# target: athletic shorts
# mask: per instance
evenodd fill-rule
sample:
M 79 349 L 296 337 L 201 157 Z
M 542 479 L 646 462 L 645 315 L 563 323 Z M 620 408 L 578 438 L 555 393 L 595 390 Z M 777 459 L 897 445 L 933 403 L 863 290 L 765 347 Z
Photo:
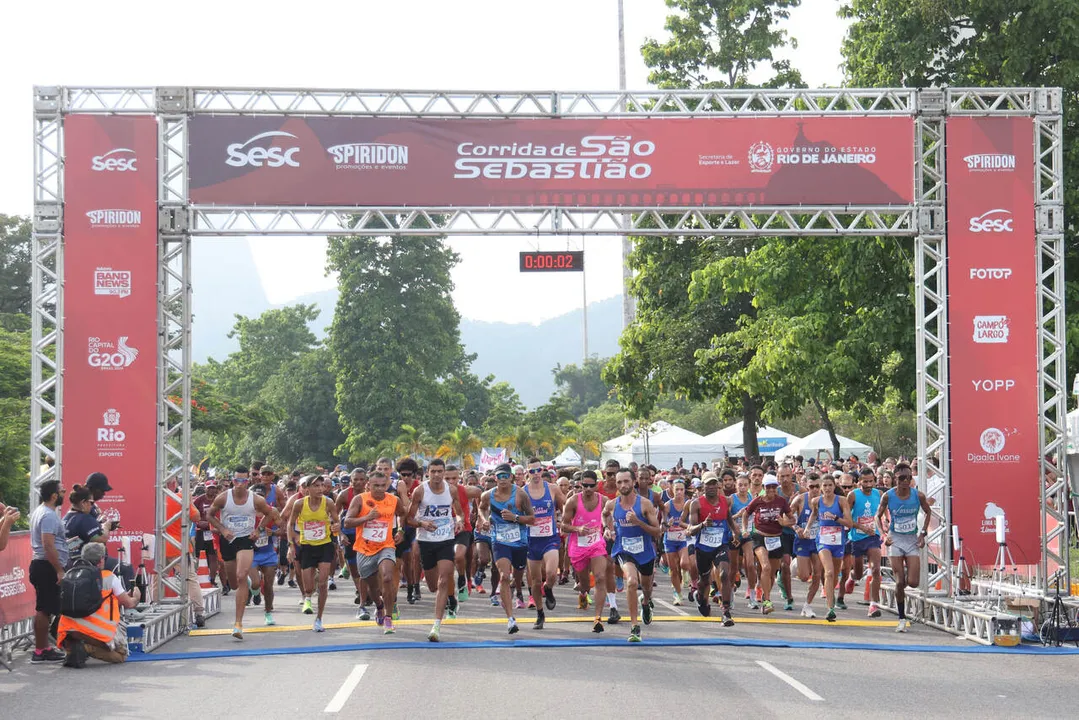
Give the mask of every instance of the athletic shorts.
M 761 548 L 767 548 L 766 544 L 767 538 L 755 531 L 750 534 L 754 549 Z M 769 559 L 782 559 L 784 552 L 782 541 L 782 537 L 780 535 L 780 544 L 773 549 L 768 549 L 768 555 Z
M 336 548 L 333 542 L 329 542 L 318 545 L 311 545 L 301 544 L 299 554 L 301 569 L 309 569 L 318 567 L 321 564 L 333 564 L 336 554 Z
M 862 557 L 867 555 L 869 550 L 874 548 L 879 549 L 881 546 L 881 539 L 879 535 L 872 535 L 867 537 L 852 541 L 850 544 L 850 555 L 853 557 Z
M 354 547 L 355 539 L 355 532 L 351 535 L 343 535 L 345 541 L 344 550 L 345 560 L 349 567 L 352 568 L 356 567 L 357 558 L 358 554 Z
M 628 553 L 620 553 L 615 558 L 619 566 L 623 568 L 628 564 L 632 564 L 637 568 L 640 575 L 645 576 L 652 576 L 654 573 L 656 560 L 654 556 L 646 562 L 643 562 L 633 555 Z
M 57 574 L 55 568 L 46 559 L 33 559 L 29 567 L 29 579 L 36 592 L 36 602 L 35 607 L 36 611 L 50 615 L 60 615 L 61 607 L 61 597 Z
M 560 551 L 561 547 L 561 541 L 559 536 L 552 536 L 548 538 L 542 538 L 543 542 L 536 541 L 530 538 L 527 548 L 527 559 L 530 561 L 542 561 L 546 553 L 550 551 Z
M 696 549 L 696 538 L 688 538 L 687 541 L 687 550 L 688 554 L 692 556 L 695 555 Z
M 454 541 L 456 546 L 461 546 L 467 549 L 471 547 L 473 540 L 472 531 L 463 531 L 456 534 Z
M 816 542 L 817 552 L 828 551 L 831 553 L 832 558 L 841 558 L 845 556 L 846 552 L 846 545 L 827 545 Z
M 474 535 L 474 543 L 479 544 L 486 544 L 490 548 L 492 544 L 492 538 L 488 535 L 484 535 L 480 533 L 476 532 Z
M 226 562 L 232 562 L 236 560 L 238 552 L 246 550 L 254 551 L 254 544 L 250 537 L 236 537 L 231 543 L 222 537 L 220 543 L 220 555 L 222 560 Z
M 272 541 L 264 546 L 255 548 L 253 563 L 253 567 L 276 567 L 278 563 L 278 551 Z
M 921 551 L 917 545 L 917 535 L 910 535 L 893 533 L 891 536 L 892 544 L 888 546 L 888 557 L 917 557 L 921 555 Z
M 203 539 L 203 531 L 199 530 L 197 533 L 195 539 L 195 546 L 196 558 L 204 552 L 205 552 L 207 558 L 218 555 L 215 547 L 212 539 Z
M 794 555 L 794 545 L 797 538 L 796 533 L 784 531 L 781 535 L 783 555 L 788 556 Z
M 439 542 L 429 542 L 419 541 L 419 547 L 421 566 L 423 570 L 428 571 L 434 569 L 440 561 L 445 561 L 454 562 L 455 558 L 455 540 L 448 540 Z
M 795 544 L 794 553 L 796 557 L 810 557 L 818 552 L 817 548 L 817 544 L 815 540 L 809 539 L 797 538 Z
M 666 553 L 673 553 L 680 552 L 681 549 L 687 547 L 687 540 L 675 541 L 668 540 L 664 532 L 663 545 L 663 551 Z
M 402 542 L 395 546 L 395 558 L 400 558 L 412 551 L 412 544 L 416 536 L 416 529 L 411 527 L 406 527 L 404 530 L 404 536 Z
M 369 556 L 361 554 L 357 554 L 356 563 L 358 576 L 362 579 L 366 579 L 377 573 L 380 565 L 383 561 L 387 560 L 394 562 L 396 557 L 394 548 L 383 548 L 373 555 Z
M 715 565 L 721 563 L 729 563 L 729 547 L 727 544 L 717 548 L 709 548 L 705 546 L 698 546 L 695 556 L 698 573 L 702 574 L 706 573 L 710 573 Z
M 516 570 L 522 570 L 526 567 L 527 563 L 528 550 L 527 546 L 509 546 L 497 543 L 493 544 L 493 556 L 495 563 L 500 559 L 507 559 L 511 562 L 511 567 Z

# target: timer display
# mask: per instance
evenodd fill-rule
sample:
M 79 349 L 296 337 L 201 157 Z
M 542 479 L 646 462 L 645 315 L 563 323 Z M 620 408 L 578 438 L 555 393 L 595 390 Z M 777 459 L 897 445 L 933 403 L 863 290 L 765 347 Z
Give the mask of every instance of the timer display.
M 557 252 L 537 251 L 522 251 L 520 255 L 520 272 L 548 272 L 571 271 L 583 271 L 583 265 L 584 255 L 583 251 L 561 251 Z

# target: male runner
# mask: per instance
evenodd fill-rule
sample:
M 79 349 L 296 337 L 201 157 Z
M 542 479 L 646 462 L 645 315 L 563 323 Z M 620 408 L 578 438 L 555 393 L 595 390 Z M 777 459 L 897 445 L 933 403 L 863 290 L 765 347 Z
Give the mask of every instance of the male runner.
M 264 517 L 258 527 L 259 532 L 280 520 L 279 512 L 259 496 L 249 491 L 248 468 L 241 466 L 236 469 L 232 488 L 216 497 L 210 509 L 210 521 L 221 536 L 221 557 L 224 562 L 228 581 L 236 589 L 235 602 L 235 621 L 232 636 L 237 639 L 243 640 L 243 617 L 249 594 L 249 581 L 258 582 L 258 576 L 251 577 L 254 549 L 254 544 L 251 536 L 256 533 L 257 513 Z
M 907 632 L 911 624 L 905 613 L 905 592 L 907 587 L 918 588 L 920 576 L 920 556 L 932 517 L 930 506 L 924 493 L 910 487 L 913 475 L 910 465 L 900 462 L 895 469 L 896 486 L 883 495 L 876 516 L 877 530 L 881 529 L 885 513 L 890 513 L 890 528 L 885 540 L 896 586 L 896 601 L 899 620 L 895 632 Z M 921 531 L 916 530 L 919 510 L 925 514 Z
M 572 566 L 576 573 L 579 592 L 578 609 L 585 610 L 588 606 L 588 592 L 591 582 L 595 582 L 595 617 L 593 632 L 600 633 L 605 630 L 601 619 L 608 561 L 605 542 L 602 536 L 603 512 L 606 500 L 596 492 L 597 484 L 596 472 L 585 469 L 581 479 L 581 492 L 570 497 L 563 510 L 561 529 L 567 536 L 567 550 Z
M 631 623 L 629 642 L 641 642 L 641 629 L 638 623 L 638 586 L 644 591 L 642 614 L 645 626 L 652 623 L 652 604 L 651 595 L 656 556 L 655 545 L 651 539 L 663 533 L 655 508 L 650 500 L 640 497 L 636 491 L 632 472 L 627 469 L 618 471 L 616 478 L 619 497 L 606 503 L 603 514 L 604 524 L 607 529 L 607 536 L 613 540 L 613 553 L 616 561 L 623 570 Z
M 455 536 L 463 529 L 462 512 L 455 487 L 449 487 L 444 478 L 445 464 L 441 458 L 433 458 L 428 467 L 428 480 L 419 484 L 413 492 L 409 509 L 406 516 L 406 524 L 418 528 L 417 537 L 422 567 L 430 590 L 435 593 L 434 624 L 427 638 L 432 642 L 439 642 L 442 618 L 448 606 L 450 620 L 456 618 L 457 598 L 450 590 L 455 566 Z
M 309 481 L 307 497 L 300 502 L 294 512 L 296 521 L 288 524 L 289 540 L 299 547 L 299 557 L 305 588 L 314 588 L 316 584 L 315 570 L 318 570 L 317 586 L 318 590 L 317 616 L 313 624 L 313 632 L 320 633 L 324 631 L 322 619 L 327 598 L 329 582 L 336 550 L 332 535 L 340 531 L 339 517 L 336 506 L 323 495 L 325 479 L 321 476 L 316 476 Z M 291 547 L 289 552 L 296 553 Z
M 412 550 L 416 537 L 416 528 L 405 525 L 403 540 L 395 546 L 398 562 L 398 582 L 402 573 L 406 579 L 407 591 L 406 599 L 409 604 L 414 604 L 420 600 L 419 566 L 414 562 Z M 404 502 L 406 513 L 408 512 L 412 492 L 422 477 L 419 465 L 413 458 L 407 457 L 400 460 L 396 467 L 398 478 L 394 490 L 400 499 Z
M 457 495 L 458 503 L 462 512 L 462 528 L 455 538 L 455 564 L 457 572 L 457 602 L 464 602 L 469 596 L 469 586 L 471 578 L 469 572 L 473 540 L 472 505 L 481 495 L 482 491 L 478 486 L 461 484 L 460 479 L 460 471 L 456 465 L 447 465 L 445 471 L 445 481 Z
M 299 549 L 290 538 L 294 537 L 286 532 L 285 538 L 286 552 L 286 562 L 290 569 L 290 574 L 295 580 L 289 580 L 289 587 L 300 587 L 300 605 L 304 614 L 315 614 L 310 599 L 314 593 L 314 588 L 305 586 L 304 574 L 301 566 Z M 296 493 L 290 497 L 282 514 L 284 522 L 287 526 L 296 526 L 297 533 L 299 529 L 296 520 L 297 514 L 309 491 L 310 484 L 315 476 L 304 476 L 298 480 Z
M 273 617 L 274 603 L 274 590 L 273 583 L 278 560 L 277 541 L 278 528 L 272 524 L 265 527 L 260 524 L 252 535 L 254 548 L 253 567 L 261 578 L 261 592 L 259 582 L 255 582 L 252 586 L 253 603 L 257 606 L 262 602 L 262 596 L 265 596 L 264 619 L 266 626 L 273 626 L 275 622 Z M 252 492 L 265 499 L 270 507 L 275 507 L 276 495 L 276 487 L 272 485 L 268 487 L 261 483 L 253 486 Z
M 714 472 L 709 471 L 702 476 L 704 492 L 701 496 L 689 501 L 682 511 L 683 520 L 688 526 L 686 532 L 697 537 L 695 557 L 701 591 L 697 592 L 697 605 L 702 616 L 710 616 L 709 596 L 706 588 L 710 587 L 713 567 L 719 570 L 720 595 L 723 608 L 723 625 L 729 627 L 734 625 L 731 610 L 732 585 L 729 570 L 729 548 L 738 546 L 738 535 L 731 519 L 729 501 L 720 490 L 719 480 Z
M 368 597 L 372 599 L 376 609 L 375 622 L 383 628 L 384 635 L 395 633 L 392 616 L 392 607 L 386 609 L 389 598 L 396 596 L 397 586 L 394 579 L 396 560 L 395 543 L 402 539 L 405 516 L 404 506 L 398 497 L 387 492 L 389 481 L 388 475 L 377 469 L 370 474 L 369 491 L 356 495 L 348 507 L 344 525 L 356 529 L 355 549 L 358 554 L 356 564 L 358 576 L 363 580 Z
M 527 563 L 528 529 L 534 522 L 535 518 L 528 494 L 515 485 L 509 464 L 503 463 L 495 468 L 496 487 L 483 493 L 480 500 L 481 531 L 492 531 L 494 559 L 502 578 L 500 589 L 502 604 L 507 617 L 508 634 L 515 634 L 519 631 L 511 602 L 511 577 L 519 586 Z
M 795 556 L 794 547 L 797 537 L 793 527 L 784 527 L 781 536 L 784 551 L 780 569 L 781 591 L 785 599 L 785 611 L 793 610 L 793 596 L 791 582 L 791 559 Z M 791 503 L 797 494 L 798 489 L 794 482 L 793 468 L 785 463 L 775 471 L 779 483 L 778 494 Z
M 545 615 L 541 600 L 548 610 L 554 610 L 556 603 L 553 587 L 558 579 L 558 567 L 561 544 L 561 538 L 556 528 L 556 516 L 561 512 L 566 500 L 558 487 L 550 483 L 551 474 L 541 467 L 540 459 L 532 457 L 528 462 L 529 479 L 525 489 L 535 513 L 535 521 L 529 530 L 527 558 L 531 597 L 535 600 L 537 616 L 533 629 L 542 629 L 545 621 Z
M 357 619 L 363 621 L 370 620 L 370 613 L 367 607 L 367 598 L 366 584 L 362 582 L 357 569 L 356 532 L 355 528 L 344 523 L 341 536 L 346 564 L 355 587 L 354 603 L 360 606 L 356 615 Z M 362 468 L 355 468 L 350 475 L 348 488 L 344 491 L 339 493 L 335 501 L 339 516 L 344 517 L 355 498 L 366 490 L 367 480 L 366 470 Z
M 876 486 L 877 481 L 873 468 L 863 467 L 859 475 L 859 486 L 851 491 L 846 497 L 855 524 L 850 533 L 851 553 L 854 559 L 854 567 L 846 588 L 848 592 L 852 591 L 852 581 L 864 577 L 864 559 L 868 559 L 870 576 L 867 581 L 870 586 L 870 603 L 868 611 L 868 617 L 880 617 L 881 540 L 877 532 L 875 517 L 881 501 L 882 493 Z

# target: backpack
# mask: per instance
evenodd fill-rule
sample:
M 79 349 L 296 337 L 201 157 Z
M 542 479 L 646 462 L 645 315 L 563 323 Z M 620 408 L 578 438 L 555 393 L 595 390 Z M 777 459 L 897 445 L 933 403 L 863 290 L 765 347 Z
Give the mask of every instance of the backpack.
M 104 601 L 103 593 L 102 574 L 100 569 L 82 560 L 78 560 L 74 566 L 66 572 L 61 582 L 61 615 L 72 618 L 86 618 L 96 613 Z

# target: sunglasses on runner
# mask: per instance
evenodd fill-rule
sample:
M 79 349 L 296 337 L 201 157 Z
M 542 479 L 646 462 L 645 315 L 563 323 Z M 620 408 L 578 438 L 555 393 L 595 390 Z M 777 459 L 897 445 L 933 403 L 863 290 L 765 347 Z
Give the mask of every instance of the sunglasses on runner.
M 499 473 L 495 475 L 495 479 L 502 480 L 509 479 L 513 476 L 512 475 L 508 473 Z
M 413 473 L 409 471 L 401 471 L 403 472 L 399 472 L 399 476 L 403 478 L 411 478 L 413 475 Z
M 580 483 L 580 486 L 584 488 L 595 488 L 598 484 L 594 482 L 592 483 Z
M 529 474 L 537 474 L 543 471 L 539 468 L 531 468 L 527 470 Z
M 899 474 L 895 476 L 896 481 L 897 480 L 911 480 L 913 476 L 912 475 L 904 474 Z
M 617 473 L 615 472 L 604 472 L 604 476 L 607 477 L 615 477 Z

